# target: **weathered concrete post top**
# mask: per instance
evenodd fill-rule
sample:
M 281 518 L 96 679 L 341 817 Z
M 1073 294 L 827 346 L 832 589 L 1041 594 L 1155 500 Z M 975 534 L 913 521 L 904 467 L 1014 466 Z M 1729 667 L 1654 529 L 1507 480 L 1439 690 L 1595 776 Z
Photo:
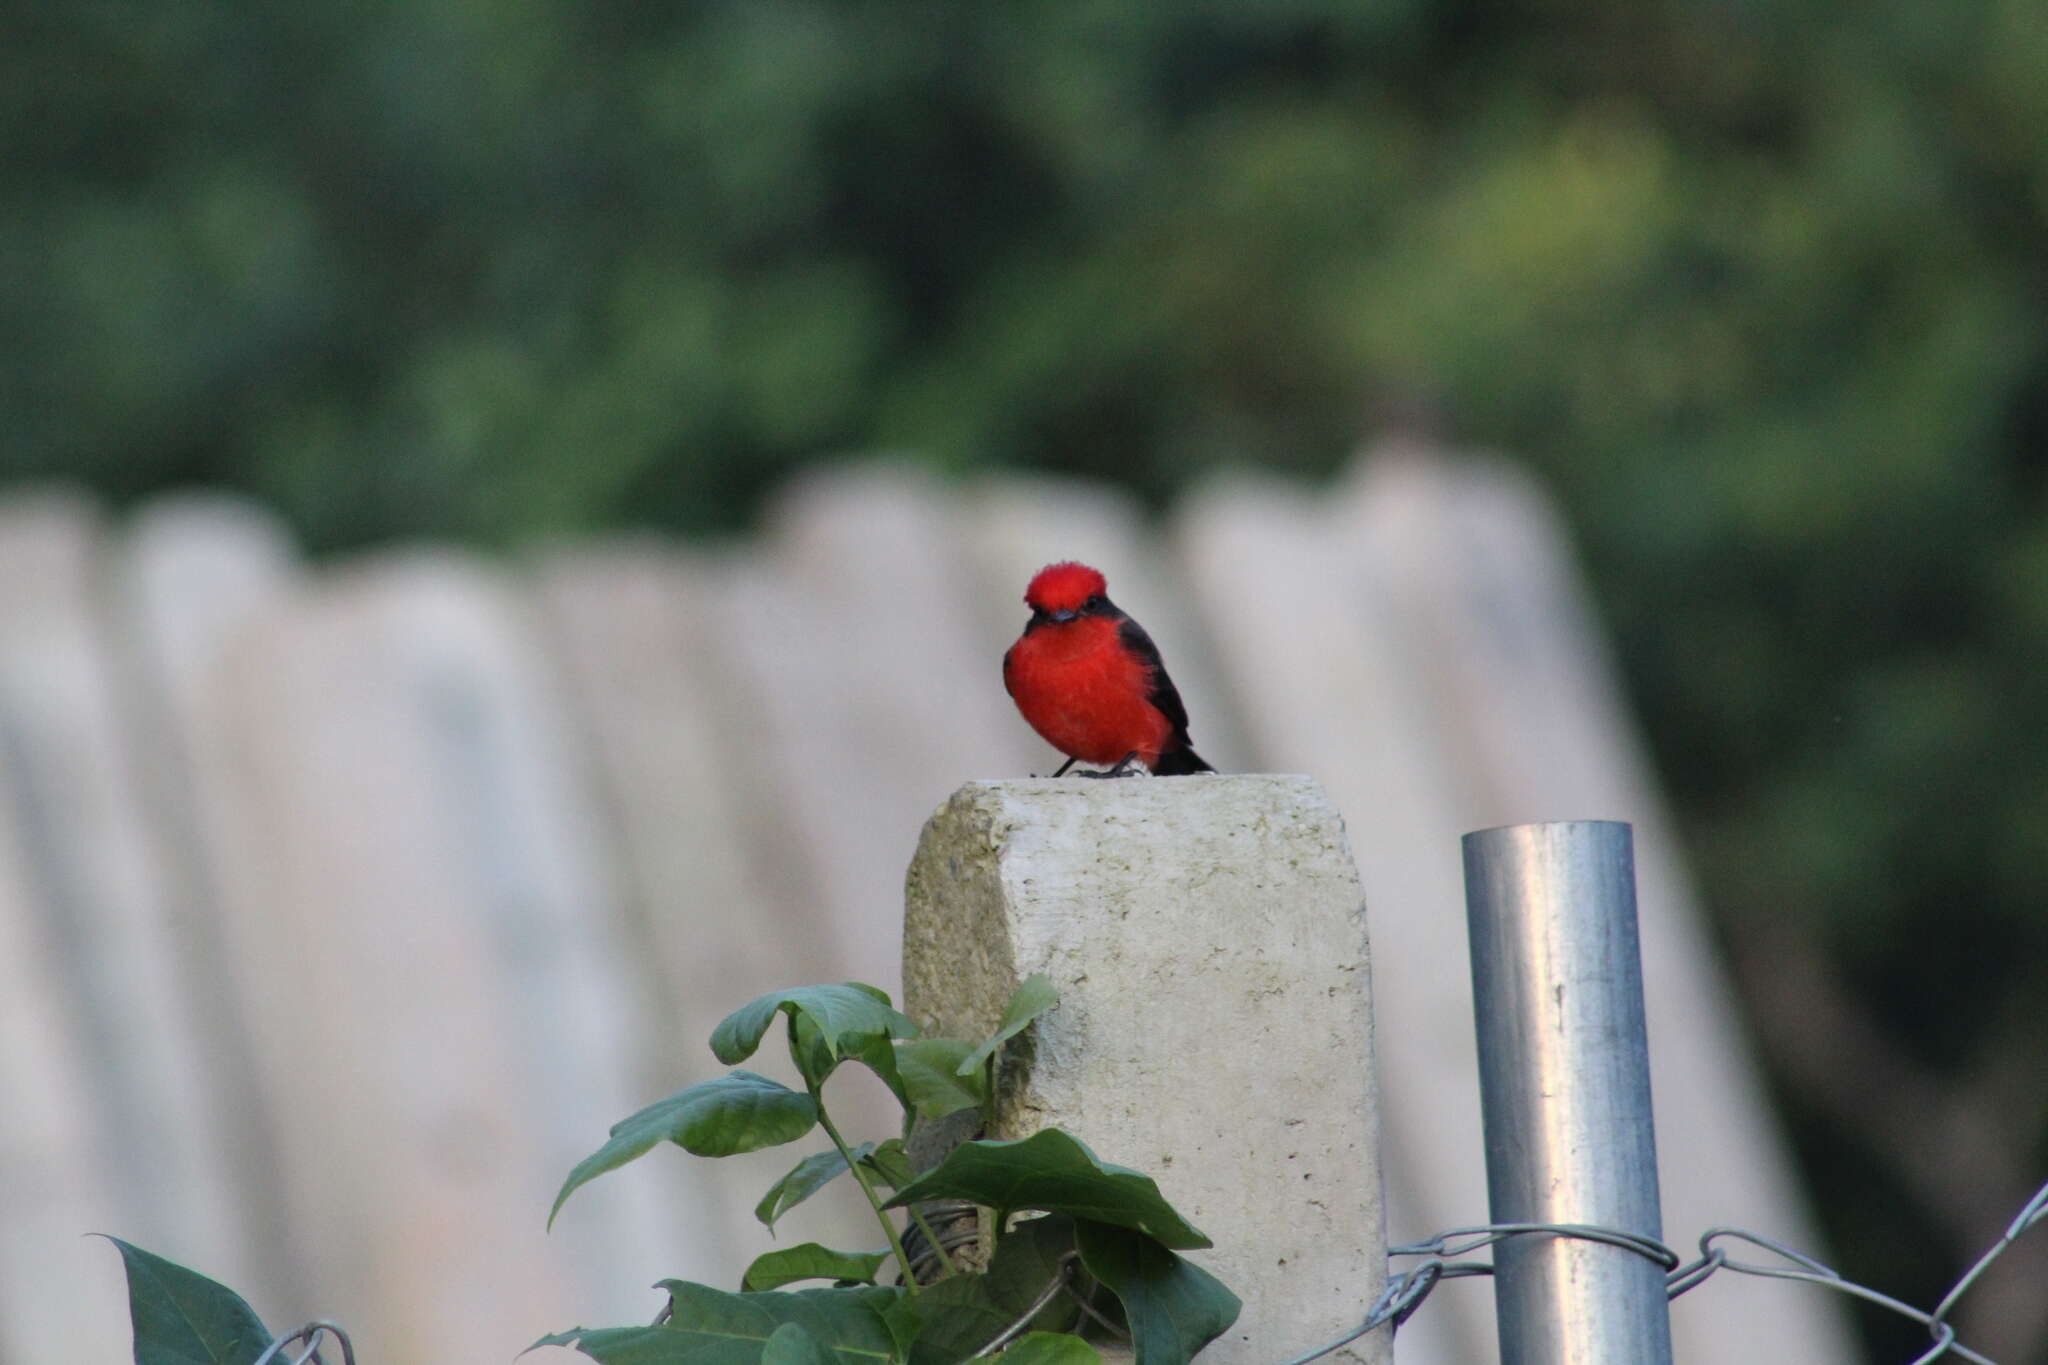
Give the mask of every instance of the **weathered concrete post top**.
M 1244 1299 L 1243 1316 L 1202 1357 L 1219 1365 L 1273 1361 L 1313 1348 L 1357 1325 L 1384 1285 L 1386 1267 L 1363 894 L 1338 811 L 1311 778 L 1261 775 L 1149 779 L 975 782 L 962 787 L 928 822 L 908 875 L 904 955 L 905 1008 L 925 1029 L 952 1036 L 985 1036 L 1022 978 L 1044 971 L 1060 992 L 1061 1006 L 1042 1020 L 1025 1071 L 1006 1085 L 993 1136 L 1016 1137 L 1057 1125 L 1085 1141 L 1105 1160 L 1142 1170 L 1217 1245 L 1193 1256 Z M 1384 1362 L 1391 1358 L 1386 1327 L 1330 1359 Z

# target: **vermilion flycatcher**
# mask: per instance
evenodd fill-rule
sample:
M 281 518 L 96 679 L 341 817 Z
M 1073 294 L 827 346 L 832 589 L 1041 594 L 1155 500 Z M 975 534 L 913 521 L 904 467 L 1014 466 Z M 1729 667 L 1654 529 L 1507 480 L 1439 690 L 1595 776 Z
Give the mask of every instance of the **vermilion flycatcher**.
M 1053 776 L 1061 776 L 1078 761 L 1110 766 L 1107 772 L 1082 772 L 1087 777 L 1124 776 L 1133 761 L 1141 761 L 1156 775 L 1178 775 L 1214 771 L 1190 746 L 1186 709 L 1147 631 L 1108 600 L 1103 575 L 1076 561 L 1045 566 L 1031 581 L 1023 599 L 1033 612 L 1020 638 L 1005 654 L 1003 667 L 1005 685 L 1028 724 L 1069 759 Z

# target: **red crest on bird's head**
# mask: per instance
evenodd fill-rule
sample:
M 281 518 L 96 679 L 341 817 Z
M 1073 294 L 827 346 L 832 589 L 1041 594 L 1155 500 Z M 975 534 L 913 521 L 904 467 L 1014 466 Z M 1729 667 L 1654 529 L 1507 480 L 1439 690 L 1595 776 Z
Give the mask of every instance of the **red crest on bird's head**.
M 1065 561 L 1046 566 L 1031 579 L 1023 600 L 1036 611 L 1078 610 L 1092 597 L 1103 595 L 1107 589 L 1103 575 L 1092 567 L 1074 561 Z

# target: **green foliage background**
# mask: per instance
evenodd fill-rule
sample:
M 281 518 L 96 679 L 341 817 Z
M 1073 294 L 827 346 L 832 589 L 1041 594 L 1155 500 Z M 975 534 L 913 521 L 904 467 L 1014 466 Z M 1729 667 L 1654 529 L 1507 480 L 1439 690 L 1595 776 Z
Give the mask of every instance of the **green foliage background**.
M 1569 505 L 1731 951 L 1784 932 L 1815 945 L 1884 1048 L 1946 1096 L 2034 1061 L 1994 1108 L 2015 1162 L 2038 1171 L 2048 1154 L 2048 761 L 2048 13 L 2036 0 L 1738 0 L 1001 4 L 364 0 L 316 4 L 31 4 L 13 12 L 0 77 L 11 164 L 0 184 L 0 475 L 81 477 L 117 502 L 188 481 L 238 486 L 274 502 L 323 549 L 431 530 L 498 542 L 637 521 L 697 532 L 737 527 L 784 472 L 821 454 L 895 447 L 950 468 L 1014 465 L 1105 475 L 1160 499 L 1204 468 L 1239 460 L 1325 474 L 1376 424 L 1423 424 L 1533 460 Z M 1922 1303 L 1936 1298 L 1967 1239 L 1900 1158 L 1818 1099 L 1759 1023 L 1847 1270 Z

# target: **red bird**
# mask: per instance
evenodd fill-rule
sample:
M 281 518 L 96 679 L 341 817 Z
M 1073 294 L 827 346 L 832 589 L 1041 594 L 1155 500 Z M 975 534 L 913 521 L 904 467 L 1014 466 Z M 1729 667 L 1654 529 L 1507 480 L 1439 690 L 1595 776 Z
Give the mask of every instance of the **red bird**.
M 1158 776 L 1214 771 L 1191 747 L 1186 709 L 1147 631 L 1108 600 L 1103 575 L 1076 561 L 1045 566 L 1031 581 L 1023 599 L 1033 612 L 1019 640 L 1005 653 L 1003 682 L 1032 729 L 1069 758 L 1053 776 L 1061 776 L 1078 761 L 1109 766 L 1108 771 L 1079 773 L 1087 777 L 1122 776 L 1139 760 Z

